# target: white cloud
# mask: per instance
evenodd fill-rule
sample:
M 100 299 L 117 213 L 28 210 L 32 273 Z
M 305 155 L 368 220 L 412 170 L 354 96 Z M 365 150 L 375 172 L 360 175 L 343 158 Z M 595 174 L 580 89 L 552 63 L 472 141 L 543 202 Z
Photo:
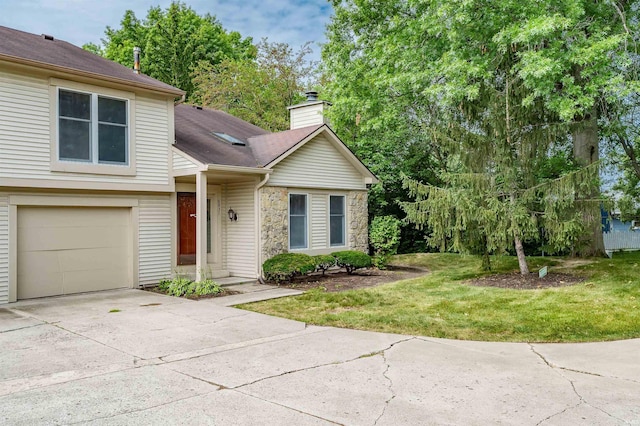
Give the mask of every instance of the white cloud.
M 118 27 L 126 9 L 132 9 L 138 18 L 144 18 L 149 8 L 158 5 L 165 8 L 170 4 L 171 0 L 104 0 L 100 1 L 88 0 L 0 0 L 0 25 L 38 34 L 45 33 L 80 46 L 88 42 L 99 43 L 107 26 Z M 252 36 L 255 42 L 266 36 L 272 42 L 286 42 L 296 49 L 308 41 L 313 42 L 314 58 L 319 59 L 319 43 L 325 42 L 324 30 L 332 11 L 328 0 L 298 0 L 289 2 L 281 0 L 245 0 L 241 2 L 230 0 L 193 0 L 185 2 L 200 14 L 209 13 L 216 16 L 226 29 L 240 32 L 244 36 Z

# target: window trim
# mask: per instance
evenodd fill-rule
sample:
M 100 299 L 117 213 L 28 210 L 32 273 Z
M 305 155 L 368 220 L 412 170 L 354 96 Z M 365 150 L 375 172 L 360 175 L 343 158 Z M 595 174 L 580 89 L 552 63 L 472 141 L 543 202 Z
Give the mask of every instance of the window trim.
M 136 176 L 135 139 L 135 94 L 118 90 L 51 78 L 50 87 L 50 170 L 54 172 L 64 172 L 109 175 Z M 59 138 L 58 134 L 59 120 L 59 90 L 66 90 L 71 92 L 82 93 L 91 95 L 92 108 L 97 107 L 98 97 L 114 99 L 125 101 L 127 106 L 127 150 L 126 154 L 127 164 L 101 162 L 93 162 L 97 160 L 98 152 L 96 152 L 98 140 L 91 140 L 93 161 L 89 162 L 70 160 L 60 160 L 59 155 Z M 95 114 L 92 110 L 92 134 L 94 139 L 97 132 L 98 121 L 96 108 Z M 97 121 L 93 124 L 94 114 Z
M 289 192 L 287 199 L 287 218 L 288 230 L 287 234 L 288 242 L 288 247 L 289 251 L 302 251 L 309 250 L 310 246 L 309 241 L 309 229 L 310 225 L 309 202 L 309 193 L 301 192 Z M 305 246 L 303 247 L 291 248 L 291 196 L 293 195 L 301 195 L 305 196 Z
M 335 248 L 346 247 L 347 243 L 347 228 L 346 224 L 347 220 L 347 199 L 346 195 L 342 194 L 329 194 L 327 198 L 327 247 L 331 248 Z M 342 234 L 343 240 L 341 244 L 332 244 L 331 241 L 331 197 L 340 197 L 343 199 L 342 228 Z

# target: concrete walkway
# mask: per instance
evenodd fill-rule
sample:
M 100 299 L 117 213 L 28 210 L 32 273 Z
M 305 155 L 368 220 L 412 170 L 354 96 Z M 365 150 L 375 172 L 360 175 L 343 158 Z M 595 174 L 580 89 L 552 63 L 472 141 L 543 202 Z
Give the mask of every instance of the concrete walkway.
M 0 424 L 125 424 L 306 425 L 325 424 L 368 425 L 423 425 L 428 424 L 599 425 L 640 424 L 640 340 L 582 344 L 516 344 L 467 342 L 310 326 L 297 322 L 261 315 L 218 305 L 216 299 L 191 301 L 134 290 L 125 290 L 21 302 L 0 309 Z

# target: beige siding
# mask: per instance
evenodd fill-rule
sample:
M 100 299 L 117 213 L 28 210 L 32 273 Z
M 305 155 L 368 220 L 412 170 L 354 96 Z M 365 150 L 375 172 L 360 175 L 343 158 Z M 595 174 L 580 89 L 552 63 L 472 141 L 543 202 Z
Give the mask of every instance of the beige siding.
M 199 166 L 189 159 L 177 152 L 173 151 L 172 156 L 173 154 L 173 170 L 181 170 L 190 169 Z
M 233 222 L 228 219 L 224 220 L 226 231 L 226 255 L 226 267 L 231 275 L 252 277 L 256 276 L 256 237 L 254 199 L 255 183 L 240 183 L 238 184 L 229 184 L 226 188 L 225 204 L 222 213 L 224 219 L 229 208 L 233 209 L 238 214 L 238 220 Z
M 49 93 L 46 80 L 24 77 L 0 72 L 0 147 L 0 177 L 18 177 L 41 176 L 49 173 L 49 141 L 50 137 L 49 122 Z
M 144 286 L 157 284 L 160 279 L 170 277 L 172 272 L 171 239 L 172 234 L 171 211 L 171 196 L 150 196 L 140 197 L 139 204 L 139 284 Z
M 49 86 L 48 79 L 21 76 L 0 71 L 0 149 L 0 178 L 39 179 L 72 182 L 83 182 L 167 185 L 169 181 L 168 159 L 169 141 L 169 116 L 167 101 L 151 99 L 139 94 L 135 100 L 136 169 L 136 176 L 117 176 L 54 172 L 50 171 L 50 109 L 55 105 L 50 105 Z
M 309 126 L 318 125 L 325 123 L 323 112 L 323 108 L 324 104 L 320 103 L 319 104 L 295 108 L 290 111 L 291 123 L 291 129 L 295 129 Z
M 319 135 L 276 165 L 268 182 L 269 186 L 292 186 L 310 188 L 345 189 L 366 189 L 364 178 L 342 154 L 323 135 Z
M 328 236 L 327 232 L 328 226 L 327 220 L 328 216 L 328 194 L 310 194 L 311 200 L 310 216 L 311 230 L 311 249 L 323 249 L 328 247 Z
M 156 184 L 167 184 L 169 180 L 169 172 L 168 157 L 170 147 L 168 141 L 168 117 L 167 104 L 165 100 L 159 100 L 147 99 L 137 96 L 136 101 L 136 151 L 137 183 Z
M 6 195 L 0 194 L 0 304 L 7 303 L 8 301 L 9 262 L 8 227 L 8 198 Z

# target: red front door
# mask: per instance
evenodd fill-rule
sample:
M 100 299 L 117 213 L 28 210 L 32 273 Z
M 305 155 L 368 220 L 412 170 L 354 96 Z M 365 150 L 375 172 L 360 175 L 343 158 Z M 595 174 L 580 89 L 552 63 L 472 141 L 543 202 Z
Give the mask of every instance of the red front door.
M 196 201 L 195 194 L 191 193 L 178 193 L 177 201 L 178 205 L 178 233 L 179 237 L 178 252 L 178 265 L 190 265 L 195 264 L 196 244 Z

